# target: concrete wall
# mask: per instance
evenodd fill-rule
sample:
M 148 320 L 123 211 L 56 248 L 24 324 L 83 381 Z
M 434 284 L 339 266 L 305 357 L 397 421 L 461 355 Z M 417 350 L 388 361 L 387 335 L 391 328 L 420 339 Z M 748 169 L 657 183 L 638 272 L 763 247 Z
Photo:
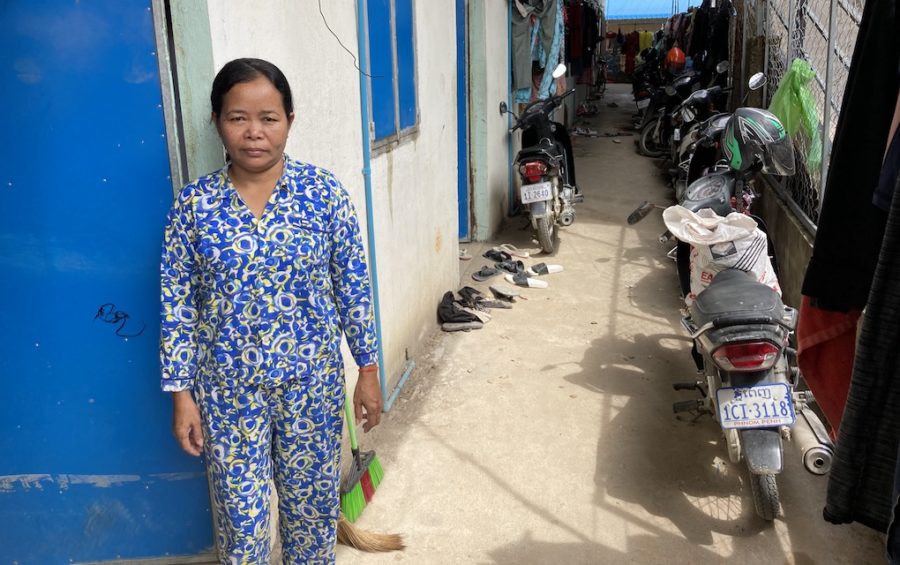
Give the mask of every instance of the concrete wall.
M 507 117 L 499 114 L 499 105 L 502 100 L 509 103 L 508 12 L 508 3 L 488 0 L 470 0 L 469 5 L 470 101 L 469 119 L 471 136 L 471 147 L 470 151 L 473 213 L 474 223 L 472 232 L 474 239 L 482 241 L 489 239 L 499 228 L 508 210 L 509 202 L 509 169 L 511 161 Z
M 421 120 L 417 134 L 378 154 L 372 161 L 375 235 L 379 277 L 385 366 L 389 393 L 404 369 L 406 352 L 415 357 L 422 335 L 435 328 L 435 309 L 442 293 L 456 286 L 458 279 L 456 189 L 456 108 L 455 91 L 455 15 L 453 3 L 419 1 L 415 3 L 418 99 Z M 351 57 L 325 27 L 316 2 L 270 0 L 263 5 L 247 0 L 208 0 L 210 36 L 215 70 L 234 57 L 257 57 L 273 61 L 287 76 L 293 90 L 296 116 L 286 150 L 292 157 L 332 170 L 350 192 L 365 230 L 365 211 L 358 73 Z M 357 52 L 356 4 L 353 0 L 331 0 L 321 3 L 329 25 L 351 51 Z

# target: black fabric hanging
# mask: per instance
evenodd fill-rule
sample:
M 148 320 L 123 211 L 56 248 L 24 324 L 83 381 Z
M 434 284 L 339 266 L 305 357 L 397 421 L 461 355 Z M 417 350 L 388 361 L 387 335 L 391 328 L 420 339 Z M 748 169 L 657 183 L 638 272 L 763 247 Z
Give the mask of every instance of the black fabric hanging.
M 900 63 L 900 17 L 895 0 L 868 0 L 864 9 L 837 128 L 813 257 L 807 271 L 803 291 L 820 308 L 841 312 L 866 307 L 846 405 L 841 422 L 833 465 L 830 470 L 824 519 L 834 523 L 859 522 L 883 532 L 887 528 L 891 509 L 891 499 L 900 430 L 900 321 L 895 314 L 900 308 L 900 199 L 895 188 L 889 217 L 872 203 L 882 166 L 887 139 L 900 85 L 897 68 Z
M 869 0 L 865 4 L 834 140 L 822 209 L 818 222 L 813 254 L 807 270 L 802 291 L 817 308 L 842 312 L 862 309 L 867 299 L 885 225 L 886 213 L 872 204 L 872 196 L 877 184 L 898 89 L 897 69 L 900 58 L 900 36 L 896 0 Z

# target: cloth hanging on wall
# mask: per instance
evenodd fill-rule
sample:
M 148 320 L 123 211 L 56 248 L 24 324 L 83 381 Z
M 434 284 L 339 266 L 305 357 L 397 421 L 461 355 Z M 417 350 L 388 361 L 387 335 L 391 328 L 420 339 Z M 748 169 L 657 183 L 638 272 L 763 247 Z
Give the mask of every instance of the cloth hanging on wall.
M 529 55 L 529 73 L 530 79 L 526 87 L 516 89 L 515 94 L 516 103 L 526 103 L 537 98 L 546 98 L 552 93 L 557 92 L 557 85 L 552 76 L 552 71 L 561 60 L 565 32 L 564 30 L 563 5 L 561 1 L 552 0 L 554 15 L 552 20 L 554 25 L 549 46 L 544 43 L 543 37 L 546 32 L 543 23 L 533 29 Z M 539 73 L 532 72 L 535 62 L 539 68 Z M 544 20 L 548 21 L 549 14 L 545 14 Z
M 554 36 L 557 26 L 558 0 L 512 0 L 515 4 L 512 14 L 513 85 L 514 89 L 531 88 L 532 78 L 532 32 L 533 26 L 537 26 L 540 42 L 545 53 L 550 52 Z
M 900 341 L 900 320 L 889 314 L 900 306 L 900 198 L 893 196 L 890 230 L 885 231 L 885 213 L 872 204 L 873 193 L 878 180 L 898 92 L 897 68 L 900 61 L 900 20 L 895 0 L 869 0 L 865 5 L 843 98 L 813 253 L 803 285 L 803 294 L 810 298 L 800 317 L 817 314 L 810 306 L 841 313 L 866 307 L 846 404 L 841 419 L 833 465 L 830 472 L 824 518 L 834 523 L 860 522 L 884 532 L 890 515 L 892 486 L 900 434 L 900 359 L 897 346 Z M 812 350 L 826 351 L 827 341 Z

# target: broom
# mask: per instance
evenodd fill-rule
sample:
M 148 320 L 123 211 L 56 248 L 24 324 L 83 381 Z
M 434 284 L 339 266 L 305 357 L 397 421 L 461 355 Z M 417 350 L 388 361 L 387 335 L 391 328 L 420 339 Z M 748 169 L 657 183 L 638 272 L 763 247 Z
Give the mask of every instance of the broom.
M 344 477 L 341 487 L 341 513 L 337 528 L 337 542 L 365 552 L 387 552 L 405 549 L 401 535 L 396 534 L 383 534 L 370 532 L 357 527 L 352 524 L 359 516 L 366 505 L 371 499 L 383 476 L 383 469 L 373 450 L 360 455 L 351 406 L 350 408 L 349 394 L 345 392 L 345 411 L 353 458 L 350 474 Z
M 405 545 L 400 534 L 384 534 L 371 532 L 360 528 L 354 525 L 341 513 L 337 528 L 337 542 L 361 551 L 370 552 L 387 552 L 405 549 Z
M 341 509 L 347 520 L 354 522 L 358 519 L 366 505 L 372 498 L 384 475 L 383 469 L 374 451 L 360 452 L 349 398 L 349 393 L 345 393 L 345 411 L 350 440 L 353 459 L 351 463 L 349 474 L 345 476 L 341 486 Z

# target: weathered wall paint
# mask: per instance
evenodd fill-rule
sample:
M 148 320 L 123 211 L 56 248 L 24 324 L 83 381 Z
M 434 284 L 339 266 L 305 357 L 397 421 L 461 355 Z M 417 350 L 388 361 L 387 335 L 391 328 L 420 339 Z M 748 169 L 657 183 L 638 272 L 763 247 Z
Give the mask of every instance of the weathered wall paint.
M 177 82 L 183 126 L 183 134 L 189 181 L 222 166 L 224 158 L 222 145 L 210 120 L 211 112 L 209 97 L 210 87 L 217 69 L 214 65 L 210 35 L 209 16 L 206 3 L 193 0 L 171 0 L 170 4 L 175 48 L 174 58 L 177 69 Z
M 455 89 L 454 4 L 420 0 L 415 3 L 418 95 L 420 120 L 418 132 L 396 146 L 378 153 L 372 161 L 376 242 L 378 253 L 385 366 L 389 391 L 403 372 L 407 352 L 414 357 L 424 336 L 435 329 L 435 309 L 442 293 L 456 286 L 458 280 L 456 186 L 456 104 Z M 237 57 L 258 57 L 272 61 L 286 73 L 293 90 L 296 117 L 286 151 L 293 157 L 334 171 L 350 193 L 365 229 L 358 72 L 352 58 L 329 32 L 315 2 L 272 0 L 261 9 L 259 3 L 210 0 L 208 6 L 214 69 Z M 357 46 L 355 1 L 331 0 L 321 3 L 327 23 L 354 54 Z
M 508 147 L 507 118 L 499 113 L 499 102 L 508 100 L 509 61 L 508 56 L 508 6 L 506 2 L 493 2 L 482 0 L 472 0 L 469 4 L 470 26 L 470 74 L 471 80 L 470 125 L 472 148 L 473 193 L 474 239 L 482 241 L 489 239 L 499 229 L 508 208 L 509 170 L 511 160 Z

